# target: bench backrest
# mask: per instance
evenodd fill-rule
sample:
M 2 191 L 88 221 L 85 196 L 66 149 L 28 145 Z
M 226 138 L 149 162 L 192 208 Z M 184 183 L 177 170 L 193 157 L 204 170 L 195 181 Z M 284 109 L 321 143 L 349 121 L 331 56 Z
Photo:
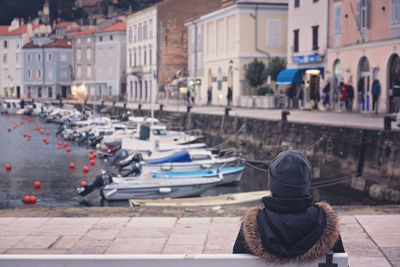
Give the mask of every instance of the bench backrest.
M 0 266 L 25 267 L 40 267 L 44 266 L 59 267 L 104 267 L 108 266 L 117 267 L 130 267 L 134 266 L 147 267 L 155 266 L 156 267 L 195 267 L 216 266 L 221 267 L 225 266 L 234 267 L 267 267 L 277 266 L 298 267 L 312 266 L 321 267 L 348 267 L 348 257 L 347 253 L 335 253 L 322 257 L 311 262 L 293 263 L 282 265 L 268 263 L 252 255 L 238 254 L 158 254 L 110 255 L 10 255 L 6 254 L 0 255 Z

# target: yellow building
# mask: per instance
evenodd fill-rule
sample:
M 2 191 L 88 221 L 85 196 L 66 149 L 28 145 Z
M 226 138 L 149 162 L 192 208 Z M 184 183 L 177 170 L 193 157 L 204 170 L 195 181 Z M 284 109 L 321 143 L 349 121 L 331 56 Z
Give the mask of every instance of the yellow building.
M 199 51 L 199 45 L 194 49 L 190 47 L 197 43 L 190 40 L 192 34 L 189 34 L 189 52 L 194 51 L 195 64 L 201 64 L 201 73 L 196 73 L 196 78 L 190 72 L 188 76 L 201 81 L 201 85 L 197 89 L 196 95 L 198 104 L 207 104 L 210 96 L 206 91 L 211 90 L 211 103 L 215 105 L 227 105 L 228 86 L 232 88 L 232 105 L 240 105 L 242 96 L 255 95 L 255 90 L 246 84 L 244 67 L 256 58 L 268 64 L 268 58 L 277 57 L 286 58 L 287 36 L 287 23 L 288 5 L 287 0 L 261 1 L 226 1 L 222 8 L 202 16 L 186 24 L 191 32 L 190 27 L 198 27 L 201 33 L 202 43 L 201 47 L 203 51 Z M 191 63 L 189 55 L 189 72 Z

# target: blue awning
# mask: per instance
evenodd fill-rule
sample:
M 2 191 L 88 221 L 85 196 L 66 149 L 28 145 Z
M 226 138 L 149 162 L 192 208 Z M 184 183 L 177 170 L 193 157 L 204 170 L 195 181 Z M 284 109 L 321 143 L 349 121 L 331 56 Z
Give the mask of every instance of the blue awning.
M 301 69 L 285 69 L 287 70 L 283 70 L 278 74 L 276 83 L 279 84 L 284 84 L 301 83 L 303 82 L 302 73 Z

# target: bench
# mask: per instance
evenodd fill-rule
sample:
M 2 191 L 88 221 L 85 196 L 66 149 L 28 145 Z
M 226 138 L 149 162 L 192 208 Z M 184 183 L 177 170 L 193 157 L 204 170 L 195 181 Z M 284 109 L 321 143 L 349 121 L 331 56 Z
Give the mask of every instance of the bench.
M 192 267 L 219 266 L 240 267 L 244 266 L 249 267 L 281 266 L 294 267 L 316 266 L 317 267 L 348 267 L 348 257 L 347 253 L 333 253 L 322 257 L 311 262 L 291 263 L 283 265 L 273 264 L 268 264 L 264 261 L 252 255 L 238 254 L 148 254 L 118 255 L 114 254 L 104 255 L 12 255 L 4 254 L 0 255 L 0 266 L 5 267 L 40 267 L 44 266 L 59 267 L 104 267 L 108 266 L 119 267 L 130 267 L 134 266 L 147 267 L 153 266 L 162 267 Z

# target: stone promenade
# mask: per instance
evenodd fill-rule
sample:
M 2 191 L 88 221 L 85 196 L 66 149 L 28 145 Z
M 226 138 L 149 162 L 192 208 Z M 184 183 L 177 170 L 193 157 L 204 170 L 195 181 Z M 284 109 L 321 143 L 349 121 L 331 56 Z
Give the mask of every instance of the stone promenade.
M 185 217 L 181 218 L 169 217 L 86 217 L 82 218 L 46 217 L 37 218 L 25 217 L 0 217 L 0 253 L 7 254 L 161 254 L 194 254 L 207 253 L 212 254 L 231 253 L 232 249 L 240 224 L 240 217 Z M 346 251 L 349 253 L 349 260 L 350 266 L 400 266 L 400 215 L 369 215 L 349 216 L 341 216 L 341 233 Z

